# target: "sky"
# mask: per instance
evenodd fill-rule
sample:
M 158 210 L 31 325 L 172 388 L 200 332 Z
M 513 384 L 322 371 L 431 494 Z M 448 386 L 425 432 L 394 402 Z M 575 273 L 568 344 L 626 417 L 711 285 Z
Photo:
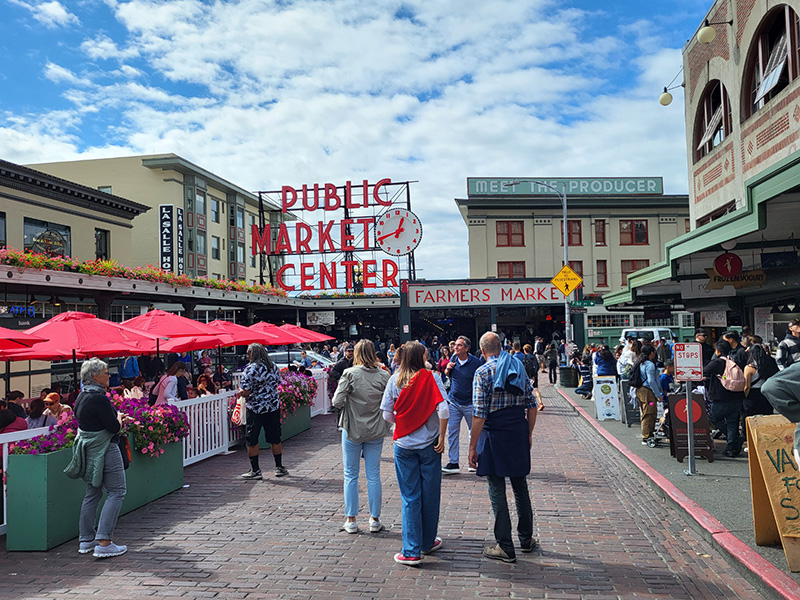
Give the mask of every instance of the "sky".
M 0 158 L 21 164 L 157 153 L 175 153 L 248 190 L 270 190 L 316 182 L 412 180 L 412 204 L 425 226 L 425 236 L 416 254 L 417 276 L 432 279 L 468 277 L 467 230 L 453 199 L 466 196 L 466 177 L 552 177 L 663 176 L 665 193 L 686 193 L 688 184 L 682 88 L 673 90 L 674 102 L 667 108 L 658 105 L 659 94 L 681 70 L 681 48 L 701 24 L 713 0 L 616 1 L 564 0 L 242 0 L 238 1 L 164 0 L 0 0 Z

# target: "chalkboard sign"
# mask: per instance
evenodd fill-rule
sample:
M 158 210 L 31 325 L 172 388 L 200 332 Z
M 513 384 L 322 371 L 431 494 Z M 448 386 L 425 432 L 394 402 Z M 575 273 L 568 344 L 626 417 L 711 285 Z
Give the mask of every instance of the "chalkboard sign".
M 800 572 L 800 473 L 793 456 L 793 438 L 795 425 L 780 415 L 747 417 L 746 425 L 749 448 L 748 456 L 750 476 L 755 539 L 757 545 L 773 545 L 782 543 L 789 568 L 793 572 Z
M 620 380 L 620 395 L 624 409 L 623 415 L 623 419 L 629 428 L 634 424 L 640 423 L 640 413 L 635 395 L 632 397 L 630 393 L 630 385 L 628 379 L 624 378 Z
M 685 394 L 669 394 L 668 398 L 670 415 L 670 425 L 671 429 L 670 442 L 671 452 L 680 463 L 689 454 L 688 445 L 688 413 L 687 400 Z M 698 394 L 692 394 L 692 407 L 694 442 L 694 455 L 704 457 L 710 462 L 714 462 L 713 451 L 714 446 L 710 431 L 708 417 L 703 396 Z

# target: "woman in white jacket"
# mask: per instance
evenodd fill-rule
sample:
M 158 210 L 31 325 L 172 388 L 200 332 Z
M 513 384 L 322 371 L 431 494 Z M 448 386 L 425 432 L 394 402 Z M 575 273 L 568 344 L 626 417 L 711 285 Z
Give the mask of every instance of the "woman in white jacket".
M 152 393 L 157 394 L 156 405 L 165 404 L 172 404 L 180 398 L 178 388 L 178 377 L 184 376 L 186 370 L 185 363 L 178 361 L 170 367 L 168 371 L 159 381 L 154 388 Z

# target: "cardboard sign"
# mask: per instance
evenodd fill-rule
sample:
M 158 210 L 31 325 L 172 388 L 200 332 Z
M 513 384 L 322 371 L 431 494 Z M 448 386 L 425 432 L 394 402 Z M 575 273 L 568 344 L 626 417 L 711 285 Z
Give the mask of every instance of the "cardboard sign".
M 793 440 L 795 425 L 779 414 L 746 418 L 746 424 L 749 447 L 748 455 L 755 536 L 756 545 L 773 545 L 782 543 L 789 568 L 793 572 L 800 572 L 800 472 L 793 456 Z
M 688 441 L 688 409 L 685 394 L 668 394 L 671 436 L 670 434 L 670 447 L 672 453 L 680 463 L 689 454 Z M 713 451 L 714 446 L 710 431 L 708 417 L 703 396 L 698 394 L 692 394 L 692 403 L 694 443 L 694 455 L 704 457 L 710 462 L 714 462 Z
M 621 419 L 618 389 L 615 376 L 598 376 L 593 379 L 593 396 L 595 404 L 598 422 L 608 419 L 620 421 Z
M 674 355 L 675 377 L 676 381 L 701 381 L 703 377 L 702 348 L 700 343 L 674 343 Z

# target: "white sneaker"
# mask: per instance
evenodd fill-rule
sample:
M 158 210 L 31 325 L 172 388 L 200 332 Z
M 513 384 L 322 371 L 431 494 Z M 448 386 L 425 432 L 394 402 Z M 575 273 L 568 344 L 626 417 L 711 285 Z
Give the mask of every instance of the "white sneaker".
M 112 542 L 107 546 L 96 545 L 94 549 L 93 556 L 97 558 L 105 558 L 119 556 L 127 552 L 127 546 L 123 545 L 117 545 Z
M 345 521 L 341 528 L 349 534 L 354 534 L 358 532 L 358 526 L 356 521 Z
M 384 525 L 382 523 L 380 519 L 374 519 L 370 518 L 369 529 L 370 533 L 375 533 L 379 532 L 384 529 Z

